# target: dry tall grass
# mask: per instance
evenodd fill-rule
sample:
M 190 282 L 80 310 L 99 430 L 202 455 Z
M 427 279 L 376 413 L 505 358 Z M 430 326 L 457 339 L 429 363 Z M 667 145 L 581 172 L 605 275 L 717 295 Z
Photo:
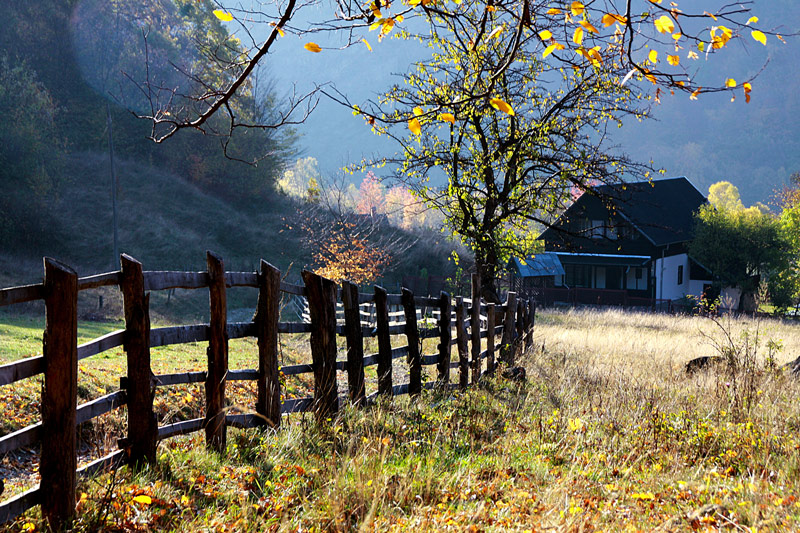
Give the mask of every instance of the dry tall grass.
M 779 365 L 795 356 L 800 339 L 797 325 L 725 318 L 718 324 L 703 318 L 586 310 L 538 314 L 535 348 L 521 360 L 529 375 L 524 384 L 488 378 L 481 387 L 462 393 L 426 392 L 418 402 L 401 397 L 364 409 L 347 408 L 329 426 L 317 427 L 308 416 L 293 415 L 280 431 L 233 431 L 225 458 L 203 451 L 200 437 L 177 438 L 160 445 L 158 467 L 136 474 L 123 469 L 113 480 L 109 476 L 84 484 L 76 530 L 158 530 L 195 531 L 545 531 L 683 531 L 729 529 L 737 531 L 796 531 L 800 526 L 800 384 Z M 687 376 L 683 366 L 692 357 L 715 354 L 714 341 L 729 362 Z M 42 527 L 35 510 L 15 524 Z M 770 345 L 777 364 L 769 363 Z

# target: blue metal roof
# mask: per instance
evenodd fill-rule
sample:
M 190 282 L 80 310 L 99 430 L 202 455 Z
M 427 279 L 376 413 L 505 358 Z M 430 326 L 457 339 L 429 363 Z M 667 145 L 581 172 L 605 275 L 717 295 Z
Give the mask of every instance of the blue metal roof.
M 512 257 L 509 262 L 509 265 L 519 277 L 530 277 L 553 276 L 564 275 L 564 269 L 556 253 L 549 252 L 545 252 L 523 259 Z

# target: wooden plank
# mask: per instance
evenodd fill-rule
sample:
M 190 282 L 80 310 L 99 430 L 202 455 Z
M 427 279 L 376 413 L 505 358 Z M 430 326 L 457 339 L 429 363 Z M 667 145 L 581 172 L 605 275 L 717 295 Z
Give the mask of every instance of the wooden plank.
M 424 328 L 419 330 L 419 335 L 420 339 L 435 338 L 439 336 L 439 328 Z
M 121 390 L 103 396 L 91 401 L 84 403 L 77 407 L 76 412 L 76 423 L 81 424 L 111 411 L 127 403 L 127 396 L 126 391 Z M 130 416 L 130 405 L 129 407 L 129 418 Z
M 420 307 L 438 307 L 440 304 L 440 299 L 438 298 L 425 297 L 415 296 L 414 299 L 416 305 Z
M 44 371 L 44 356 L 35 356 L 10 363 L 0 366 L 0 386 L 6 385 L 40 374 Z
M 347 351 L 348 390 L 350 401 L 357 405 L 363 405 L 366 399 L 364 377 L 364 361 L 363 338 L 360 317 L 358 286 L 350 281 L 342 281 L 342 300 L 345 318 L 345 332 Z
M 473 273 L 471 277 L 471 285 L 472 301 L 470 309 L 470 329 L 471 357 L 472 385 L 477 384 L 480 378 L 481 370 L 481 360 L 480 356 L 481 348 L 480 323 L 481 319 L 480 312 L 481 304 L 480 300 L 481 286 L 481 279 L 478 273 Z
M 120 406 L 125 404 L 125 395 L 124 391 L 117 391 L 81 405 L 76 410 L 76 424 L 79 424 L 106 413 Z M 0 455 L 25 447 L 30 447 L 36 444 L 40 441 L 42 433 L 42 423 L 36 423 L 6 435 L 0 438 Z
M 400 294 L 387 294 L 387 298 L 386 301 L 388 305 L 402 305 L 402 295 Z
M 253 369 L 241 369 L 239 370 L 229 370 L 225 380 L 230 381 L 255 381 L 259 380 L 260 374 L 259 370 Z
M 112 272 L 104 273 L 78 278 L 78 289 L 79 291 L 107 286 L 119 286 L 121 279 L 121 271 L 116 271 Z
M 0 455 L 25 447 L 30 447 L 38 443 L 41 438 L 41 423 L 36 423 L 20 429 L 4 436 L 0 440 Z
M 314 366 L 311 364 L 301 364 L 297 365 L 293 365 L 281 367 L 281 372 L 286 376 L 293 375 L 297 375 L 307 373 L 312 373 L 314 370 Z
M 136 468 L 144 464 L 155 464 L 156 454 L 158 423 L 153 408 L 156 386 L 151 369 L 150 342 L 149 294 L 145 294 L 142 263 L 123 253 L 121 259 L 121 279 L 126 327 L 125 340 L 125 348 L 127 364 L 128 432 L 125 444 L 130 464 Z
M 440 315 L 438 322 L 440 337 L 440 342 L 438 346 L 439 365 L 438 366 L 438 381 L 443 384 L 449 383 L 449 366 L 451 355 L 451 343 L 452 339 L 451 324 L 451 302 L 450 295 L 445 292 L 441 292 L 439 300 Z
M 398 325 L 392 325 L 388 326 L 387 333 L 390 335 L 398 335 L 406 333 L 406 325 L 404 324 L 400 324 Z
M 42 500 L 40 486 L 36 486 L 0 504 L 0 524 L 4 524 L 11 521 L 29 509 L 41 503 Z
M 291 413 L 312 411 L 314 403 L 314 398 L 299 398 L 295 399 L 286 399 L 282 406 L 282 413 Z
M 102 336 L 89 342 L 82 344 L 77 347 L 78 355 L 78 359 L 81 360 L 98 354 L 104 351 L 118 347 L 123 345 L 125 334 L 125 330 L 118 330 Z
M 164 426 L 158 428 L 158 439 L 161 440 L 167 439 L 175 436 L 187 434 L 199 431 L 203 429 L 205 425 L 205 419 L 200 418 L 199 418 L 178 422 Z
M 209 337 L 209 326 L 205 324 L 178 326 L 158 328 L 154 328 L 150 330 L 150 347 L 157 347 L 178 344 L 207 341 Z
M 359 304 L 374 302 L 374 294 L 369 294 L 359 293 L 359 295 L 358 300 Z
M 377 373 L 378 375 L 378 394 L 391 395 L 392 391 L 392 360 L 391 353 L 392 349 L 391 344 L 389 320 L 388 298 L 387 291 L 382 287 L 375 285 L 376 324 L 378 343 Z
M 160 271 L 147 271 L 143 273 L 144 277 L 144 290 L 147 291 L 171 289 L 175 288 L 192 289 L 203 288 L 209 286 L 209 278 L 207 272 Z
M 258 357 L 259 361 L 256 406 L 256 410 L 261 416 L 260 423 L 276 427 L 280 426 L 281 404 L 280 398 L 281 394 L 278 355 L 279 348 L 278 341 L 278 329 L 280 310 L 280 271 L 275 267 L 262 259 L 260 263 L 260 272 L 258 276 L 259 295 L 254 319 L 256 334 L 258 341 Z
M 421 363 L 424 367 L 425 366 L 437 365 L 439 361 L 439 355 L 437 354 L 435 355 L 423 355 L 421 358 Z
M 224 453 L 226 448 L 225 399 L 226 377 L 228 370 L 227 307 L 224 265 L 222 258 L 210 251 L 207 251 L 207 262 L 209 287 L 210 324 L 208 330 L 209 344 L 207 350 L 207 357 L 208 367 L 205 385 L 206 401 L 206 415 L 205 422 L 206 446 L 220 454 Z
M 43 284 L 33 284 L 29 285 L 0 289 L 0 307 L 30 301 L 44 299 L 44 288 Z
M 254 272 L 225 272 L 226 286 L 228 287 L 258 287 L 258 273 Z
M 69 267 L 50 258 L 44 258 L 46 321 L 43 347 L 44 361 L 44 383 L 41 402 L 42 408 L 42 434 L 47 436 L 42 442 L 39 468 L 41 480 L 42 513 L 51 528 L 60 530 L 70 522 L 75 512 L 76 493 L 77 443 L 76 433 L 77 377 L 78 364 L 77 353 L 77 273 Z
M 496 315 L 495 304 L 490 302 L 487 306 L 487 351 L 487 372 L 491 374 L 494 372 L 495 366 L 495 347 L 496 333 L 497 329 L 495 325 Z
M 226 326 L 227 336 L 229 340 L 238 338 L 253 337 L 257 336 L 257 328 L 254 322 L 238 322 L 234 323 L 228 323 Z
M 392 348 L 391 353 L 391 360 L 397 359 L 404 356 L 408 356 L 410 352 L 409 346 L 405 345 L 400 347 Z
M 501 360 L 511 366 L 514 362 L 513 345 L 515 329 L 516 303 L 516 292 L 510 291 L 507 296 L 506 306 L 506 310 L 504 318 L 502 344 L 501 353 Z
M 278 333 L 311 333 L 311 323 L 290 323 L 282 322 L 278 324 Z
M 204 382 L 207 377 L 207 373 L 204 371 L 177 373 L 163 375 L 157 375 L 153 377 L 157 386 L 168 386 L 182 384 L 186 384 Z
M 314 412 L 318 423 L 324 423 L 338 412 L 338 402 L 336 376 L 336 284 L 332 281 L 324 278 L 312 272 L 303 270 L 302 277 L 306 286 L 312 328 L 310 341 L 314 371 Z
M 93 461 L 77 470 L 77 476 L 81 479 L 91 477 L 100 472 L 117 470 L 116 469 L 120 466 L 126 463 L 127 461 L 125 450 L 118 450 L 99 459 Z
M 306 288 L 301 285 L 296 285 L 281 281 L 280 288 L 281 292 L 302 296 L 306 296 Z
M 226 424 L 229 426 L 246 429 L 251 428 L 260 427 L 264 425 L 266 421 L 263 415 L 255 413 L 245 413 L 241 414 L 230 414 L 226 415 Z
M 415 299 L 412 291 L 404 288 L 402 291 L 402 297 L 406 323 L 405 328 L 408 345 L 407 348 L 408 355 L 407 360 L 409 367 L 409 394 L 413 396 L 417 396 L 421 393 L 422 387 L 422 371 L 420 337 L 419 333 L 415 303 Z

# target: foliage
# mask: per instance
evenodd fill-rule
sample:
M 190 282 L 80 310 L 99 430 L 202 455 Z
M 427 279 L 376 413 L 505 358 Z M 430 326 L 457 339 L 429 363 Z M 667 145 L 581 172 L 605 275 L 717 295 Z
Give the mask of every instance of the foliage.
M 694 239 L 689 246 L 689 253 L 715 276 L 717 285 L 738 286 L 743 292 L 740 306 L 747 310 L 755 310 L 752 299 L 761 281 L 771 281 L 771 290 L 779 301 L 783 301 L 780 292 L 782 286 L 781 275 L 790 268 L 791 244 L 778 218 L 754 207 L 728 210 L 709 205 L 702 206 L 696 216 Z
M 53 221 L 48 211 L 58 191 L 60 168 L 63 144 L 57 131 L 54 118 L 58 110 L 49 92 L 37 79 L 35 72 L 25 62 L 14 64 L 4 55 L 0 54 L 0 114 L 3 118 L 0 124 L 0 181 L 3 185 L 3 193 L 0 197 L 0 246 L 29 245 L 42 239 L 47 232 L 53 230 Z

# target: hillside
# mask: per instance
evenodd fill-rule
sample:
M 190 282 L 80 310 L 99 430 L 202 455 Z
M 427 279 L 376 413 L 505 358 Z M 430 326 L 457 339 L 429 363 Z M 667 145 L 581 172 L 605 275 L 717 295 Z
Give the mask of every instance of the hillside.
M 294 200 L 276 193 L 268 199 L 239 203 L 227 202 L 188 183 L 179 177 L 146 164 L 123 160 L 117 162 L 118 184 L 119 251 L 139 259 L 147 270 L 205 270 L 205 250 L 212 250 L 223 257 L 227 270 L 257 270 L 260 257 L 267 260 L 296 281 L 302 269 L 311 266 L 310 250 L 301 245 L 302 235 L 297 223 L 298 207 Z M 113 257 L 112 216 L 107 156 L 101 153 L 85 152 L 67 156 L 64 166 L 64 178 L 55 205 L 50 209 L 59 225 L 52 228 L 50 239 L 23 250 L 5 251 L 0 255 L 0 286 L 35 282 L 41 279 L 41 257 L 50 256 L 63 261 L 77 269 L 81 276 L 118 268 L 118 259 Z M 417 274 L 422 267 L 432 274 L 447 274 L 449 249 L 445 243 L 424 239 L 401 257 L 394 260 L 382 282 L 390 287 L 396 286 L 404 274 Z M 159 308 L 161 300 L 153 301 L 161 314 L 175 318 L 174 313 L 204 315 L 207 298 L 191 297 L 185 292 L 189 310 Z M 239 300 L 235 289 L 231 295 L 231 307 L 240 306 L 253 307 L 256 303 Z M 419 236 L 401 232 L 401 238 L 413 241 Z

